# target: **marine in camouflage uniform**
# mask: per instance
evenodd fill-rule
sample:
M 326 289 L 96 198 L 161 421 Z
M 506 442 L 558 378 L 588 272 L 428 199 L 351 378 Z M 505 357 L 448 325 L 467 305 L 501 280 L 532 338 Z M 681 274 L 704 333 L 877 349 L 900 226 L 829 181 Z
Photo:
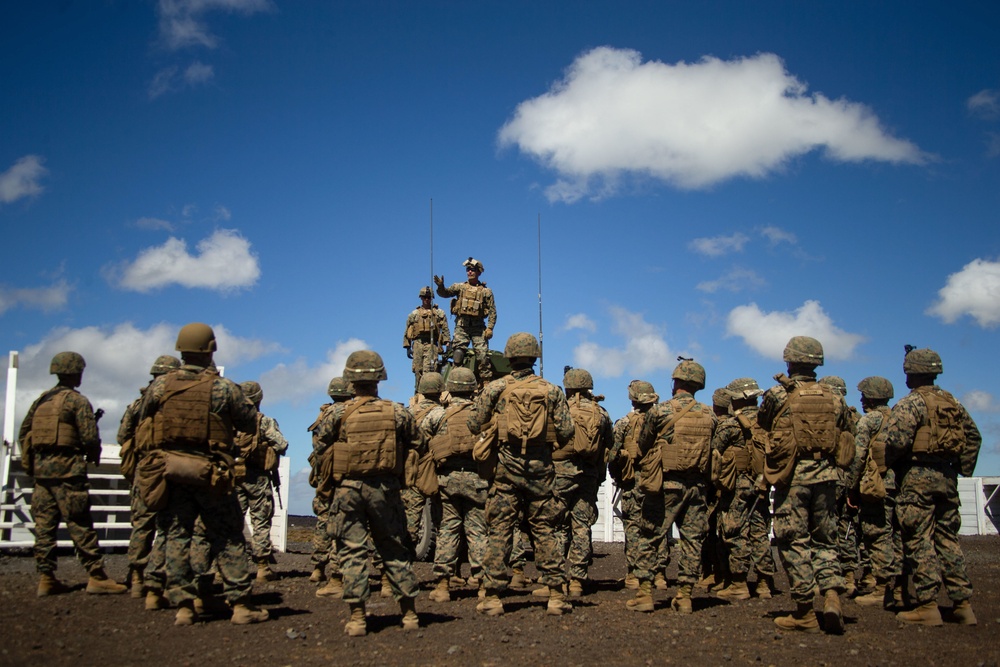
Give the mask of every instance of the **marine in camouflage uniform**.
M 316 431 L 316 438 L 327 447 L 323 455 L 332 454 L 328 468 L 333 476 L 333 492 L 330 510 L 330 529 L 338 543 L 344 588 L 343 599 L 349 604 L 351 615 L 344 629 L 349 636 L 364 636 L 366 632 L 365 605 L 370 596 L 368 573 L 368 541 L 372 540 L 383 561 L 387 579 L 403 613 L 402 626 L 405 631 L 419 628 L 419 619 L 414 607 L 419 585 L 413 571 L 411 549 L 407 535 L 403 504 L 400 495 L 403 466 L 410 449 L 422 449 L 412 416 L 404 406 L 378 397 L 378 382 L 387 378 L 382 358 L 371 350 L 362 350 L 350 353 L 343 375 L 354 387 L 355 397 L 326 411 Z
M 251 433 L 237 432 L 236 444 L 245 463 L 245 475 L 235 488 L 244 517 L 249 511 L 252 530 L 251 554 L 257 569 L 257 581 L 270 581 L 278 578 L 271 568 L 273 546 L 270 533 L 274 514 L 274 495 L 272 487 L 272 476 L 276 475 L 280 457 L 287 451 L 288 443 L 282 434 L 276 420 L 260 412 L 260 404 L 264 395 L 258 382 L 248 381 L 240 384 L 241 389 L 257 410 L 256 431 Z
M 127 554 L 130 570 L 129 582 L 133 599 L 143 595 L 144 574 L 150 558 L 156 533 L 156 523 L 155 512 L 148 509 L 130 475 L 127 479 L 130 485 L 131 523 L 132 527 Z M 117 438 L 124 459 L 127 449 L 135 447 L 135 437 L 138 424 L 138 413 L 146 386 L 140 389 L 140 396 L 127 407 L 120 422 Z M 162 355 L 155 360 L 149 372 L 154 378 L 180 366 L 180 360 L 170 355 Z M 134 451 L 134 457 L 140 454 Z
M 213 328 L 201 323 L 191 323 L 179 331 L 176 347 L 182 357 L 182 367 L 156 378 L 147 388 L 140 410 L 140 420 L 154 418 L 154 448 L 166 450 L 166 456 L 185 456 L 211 460 L 213 472 L 230 480 L 213 487 L 168 480 L 168 502 L 157 515 L 157 531 L 165 535 L 166 597 L 178 608 L 174 625 L 192 625 L 197 619 L 195 601 L 201 593 L 192 554 L 195 525 L 199 518 L 203 521 L 210 550 L 209 560 L 215 562 L 222 581 L 225 597 L 233 610 L 232 623 L 241 625 L 266 621 L 269 614 L 249 603 L 252 584 L 243 529 L 243 515 L 232 487 L 231 466 L 237 451 L 232 438 L 236 431 L 250 431 L 256 428 L 257 412 L 237 384 L 220 376 L 211 359 L 217 346 Z M 156 460 L 147 454 L 142 463 Z
M 435 461 L 442 513 L 437 535 L 433 570 L 437 583 L 429 596 L 432 601 L 445 602 L 450 600 L 450 578 L 460 576 L 459 554 L 463 535 L 467 541 L 471 581 L 475 584 L 483 584 L 483 562 L 487 537 L 485 514 L 488 482 L 479 475 L 478 466 L 472 457 L 473 436 L 468 428 L 467 419 L 473 405 L 471 398 L 477 384 L 474 374 L 466 368 L 459 367 L 451 369 L 446 386 L 451 397 L 447 406 L 438 406 L 429 411 L 418 424 L 422 441 L 427 442 Z
M 845 590 L 845 582 L 838 560 L 837 503 L 844 473 L 836 464 L 835 455 L 840 433 L 851 430 L 849 411 L 844 399 L 816 381 L 816 368 L 824 362 L 823 347 L 817 339 L 795 335 L 786 346 L 783 355 L 790 378 L 782 374 L 774 376 L 780 383 L 765 392 L 758 415 L 758 424 L 768 433 L 771 447 L 765 458 L 765 480 L 775 485 L 774 512 L 775 541 L 790 584 L 790 595 L 798 608 L 790 615 L 776 618 L 775 623 L 780 629 L 817 632 L 820 628 L 813 610 L 813 602 L 817 588 L 824 596 L 825 632 L 840 633 L 844 630 L 840 596 Z M 778 473 L 786 464 L 792 473 L 786 478 Z M 787 462 L 778 458 L 781 452 L 789 454 Z M 793 407 L 800 404 L 805 406 L 798 414 Z
M 560 615 L 573 609 L 565 600 L 565 557 L 562 552 L 559 531 L 567 510 L 554 491 L 555 472 L 552 461 L 552 449 L 569 443 L 576 432 L 565 396 L 559 388 L 534 374 L 533 365 L 540 353 L 539 343 L 530 333 L 515 333 L 507 341 L 504 354 L 511 364 L 513 373 L 488 384 L 476 400 L 468 421 L 469 430 L 478 435 L 492 423 L 497 429 L 497 464 L 486 507 L 488 542 L 484 564 L 487 597 L 477 606 L 477 612 L 492 616 L 503 614 L 505 610 L 499 596 L 510 584 L 508 570 L 515 533 L 522 512 L 526 517 L 535 550 L 535 565 L 540 574 L 539 581 L 551 590 L 546 613 Z
M 982 442 L 981 433 L 966 409 L 952 395 L 935 384 L 937 376 L 944 370 L 940 357 L 934 350 L 908 348 L 904 363 L 907 386 L 912 391 L 893 407 L 886 428 L 886 462 L 896 470 L 899 487 L 897 510 L 907 568 L 912 572 L 916 609 L 897 613 L 897 618 L 905 622 L 926 625 L 940 625 L 943 619 L 935 601 L 942 586 L 954 605 L 946 614 L 947 620 L 968 625 L 977 624 L 970 600 L 973 591 L 958 538 L 961 521 L 957 477 L 973 475 Z
M 456 317 L 455 326 L 451 349 L 455 366 L 461 366 L 468 345 L 471 341 L 476 357 L 479 380 L 484 383 L 492 378 L 493 373 L 489 358 L 489 341 L 492 337 L 497 318 L 497 312 L 493 291 L 478 279 L 485 269 L 480 261 L 470 258 L 463 262 L 466 269 L 467 281 L 445 287 L 443 276 L 434 276 L 437 294 L 443 298 L 454 298 L 452 310 Z
M 893 396 L 893 386 L 888 379 L 876 376 L 863 379 L 858 385 L 864 414 L 857 424 L 855 437 L 856 447 L 855 457 L 846 477 L 848 496 L 858 507 L 861 538 L 869 555 L 876 582 L 872 592 L 855 598 L 855 603 L 864 606 L 881 606 L 893 603 L 893 583 L 906 584 L 898 580 L 902 574 L 902 545 L 896 514 L 896 488 L 894 471 L 885 466 L 885 438 L 881 437 L 887 424 L 890 411 L 888 402 Z M 861 496 L 859 486 L 866 470 L 871 458 L 875 473 L 881 476 L 885 487 L 885 497 L 880 499 Z
M 439 355 L 450 342 L 450 331 L 445 312 L 432 302 L 433 294 L 430 287 L 422 287 L 419 293 L 421 304 L 408 315 L 404 332 L 403 345 L 408 357 L 412 359 L 412 368 L 415 378 L 414 388 L 418 391 L 421 377 L 425 372 L 437 372 Z
M 444 380 L 441 374 L 435 371 L 430 371 L 423 374 L 418 387 L 418 394 L 411 399 L 411 405 L 409 409 L 414 418 L 414 424 L 419 428 L 420 424 L 430 411 L 441 406 L 440 398 L 444 388 Z M 406 486 L 401 490 L 401 495 L 404 505 L 407 524 L 407 530 L 412 548 L 415 550 L 423 530 L 423 522 L 424 510 L 428 497 L 415 486 Z M 411 458 L 406 465 L 417 465 L 416 459 Z M 407 472 L 405 476 L 410 479 L 411 474 Z M 413 477 L 417 472 L 413 471 Z
M 661 493 L 657 493 L 646 484 L 646 492 L 641 509 L 641 528 L 644 538 L 640 554 L 638 574 L 640 586 L 637 596 L 627 602 L 627 608 L 634 611 L 651 612 L 653 608 L 652 591 L 657 553 L 663 541 L 667 539 L 673 525 L 677 525 L 680 538 L 678 549 L 678 589 L 670 604 L 673 610 L 687 614 L 692 613 L 691 594 L 700 577 L 702 548 L 708 531 L 708 509 L 707 500 L 710 480 L 711 442 L 718 420 L 711 408 L 695 400 L 694 393 L 705 387 L 705 372 L 702 366 L 689 359 L 682 359 L 673 372 L 672 398 L 651 408 L 646 417 L 637 444 L 640 456 L 647 456 L 651 452 L 658 452 L 662 471 Z
M 572 442 L 554 451 L 552 455 L 555 471 L 555 492 L 568 510 L 560 534 L 562 549 L 566 556 L 569 581 L 568 592 L 571 597 L 580 597 L 593 559 L 592 528 L 598 518 L 598 491 L 606 476 L 606 456 L 613 443 L 613 425 L 607 412 L 598 402 L 603 396 L 595 397 L 593 393 L 593 379 L 590 373 L 583 369 L 570 368 L 565 371 L 563 384 L 576 432 Z M 593 429 L 589 434 L 585 429 Z
M 60 520 L 65 522 L 81 563 L 89 574 L 87 593 L 123 593 L 127 588 L 111 580 L 105 572 L 92 517 L 87 476 L 87 463 L 99 464 L 101 443 L 94 411 L 88 399 L 75 389 L 81 385 L 85 361 L 77 352 L 60 352 L 53 357 L 49 373 L 58 375 L 58 384 L 45 392 L 31 405 L 20 427 L 18 438 L 26 472 L 34 478 L 31 511 L 35 526 L 34 556 L 40 577 L 37 592 L 40 597 L 66 592 L 67 588 L 54 577 L 57 566 L 57 533 Z
M 756 451 L 752 431 L 757 428 L 757 397 L 762 393 L 753 378 L 737 378 L 723 389 L 731 403 L 731 415 L 720 421 L 713 439 L 713 449 L 717 458 L 713 464 L 713 475 L 720 492 L 720 535 L 726 545 L 731 584 L 717 593 L 719 597 L 735 600 L 747 599 L 751 594 L 746 579 L 752 568 L 757 574 L 757 595 L 769 599 L 774 589 L 773 578 L 777 570 L 770 548 L 770 502 L 762 478 L 763 451 Z

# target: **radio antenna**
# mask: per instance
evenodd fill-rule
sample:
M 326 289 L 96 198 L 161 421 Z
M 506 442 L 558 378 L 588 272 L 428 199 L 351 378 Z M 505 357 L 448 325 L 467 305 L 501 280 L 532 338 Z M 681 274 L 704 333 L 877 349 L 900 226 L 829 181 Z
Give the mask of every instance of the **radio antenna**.
M 537 224 L 538 267 L 538 294 L 539 316 L 539 344 L 540 348 L 539 369 L 539 375 L 544 378 L 544 353 L 542 295 L 542 274 L 541 251 L 541 232 L 540 213 L 538 213 Z

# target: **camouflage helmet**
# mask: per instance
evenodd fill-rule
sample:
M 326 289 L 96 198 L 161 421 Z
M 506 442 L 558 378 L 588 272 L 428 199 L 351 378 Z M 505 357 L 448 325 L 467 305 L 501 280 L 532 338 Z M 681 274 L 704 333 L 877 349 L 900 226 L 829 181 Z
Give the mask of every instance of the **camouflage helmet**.
M 327 392 L 331 398 L 351 398 L 353 395 L 353 390 L 350 383 L 342 377 L 337 377 L 331 378 Z
M 466 269 L 471 269 L 475 270 L 479 273 L 484 273 L 484 268 L 483 264 L 479 261 L 470 256 L 467 260 L 463 261 L 462 264 Z
M 444 389 L 444 378 L 439 372 L 427 372 L 422 374 L 418 386 L 418 392 L 422 394 L 440 394 Z
M 450 372 L 447 379 L 446 387 L 449 392 L 457 394 L 467 393 L 471 393 L 475 390 L 477 383 L 474 372 L 468 368 L 462 367 L 455 367 Z
M 177 338 L 175 349 L 180 352 L 199 353 L 206 353 L 213 352 L 217 350 L 216 338 L 213 330 L 209 325 L 202 323 L 190 323 L 181 328 Z
M 729 393 L 731 398 L 735 400 L 755 398 L 759 396 L 763 393 L 760 389 L 758 383 L 752 378 L 737 378 L 729 383 L 725 388 Z
M 713 406 L 723 408 L 727 408 L 732 404 L 733 397 L 727 388 L 719 388 L 714 391 L 712 396 Z
M 680 362 L 675 368 L 672 374 L 673 379 L 695 384 L 704 389 L 706 376 L 704 367 L 690 359 L 679 358 Z
M 426 297 L 431 298 L 433 297 L 433 292 L 429 286 L 425 286 L 420 289 L 419 293 L 419 297 L 422 298 Z
M 540 346 L 537 340 L 531 333 L 524 332 L 520 332 L 511 335 L 507 341 L 504 350 L 504 354 L 505 358 L 510 359 L 520 357 L 538 358 L 541 354 Z
M 628 386 L 628 394 L 630 401 L 644 404 L 657 403 L 659 398 L 652 384 L 648 382 L 640 380 L 632 380 Z
M 934 351 L 928 348 L 915 349 L 910 346 L 906 346 L 907 348 L 904 360 L 903 369 L 905 374 L 941 374 L 943 371 L 943 365 L 940 355 Z
M 878 376 L 865 377 L 856 387 L 862 394 L 863 398 L 878 400 L 887 400 L 894 397 L 894 389 L 892 384 L 888 379 Z
M 158 376 L 180 367 L 182 361 L 171 355 L 160 355 L 154 362 L 150 370 L 150 374 L 154 376 Z
M 800 363 L 815 366 L 821 366 L 824 362 L 824 356 L 822 344 L 814 338 L 807 336 L 794 336 L 789 340 L 784 349 L 783 354 L 783 360 L 787 363 Z
M 818 382 L 826 385 L 832 388 L 837 395 L 846 396 L 847 392 L 847 388 L 846 383 L 842 377 L 830 375 L 832 376 L 825 376 L 819 379 Z
M 586 389 L 592 390 L 594 385 L 592 376 L 587 370 L 576 368 L 571 368 L 565 371 L 563 384 L 565 389 L 575 389 L 579 390 Z
M 360 350 L 351 353 L 347 359 L 343 377 L 350 381 L 375 381 L 386 380 L 387 376 L 383 361 L 379 354 L 370 350 Z
M 258 405 L 261 401 L 263 396 L 263 392 L 260 384 L 255 381 L 247 381 L 240 383 L 240 387 L 247 399 L 248 399 L 253 403 Z
M 70 375 L 82 373 L 86 365 L 83 357 L 79 353 L 71 351 L 65 351 L 56 354 L 52 359 L 50 365 L 50 374 L 65 375 Z

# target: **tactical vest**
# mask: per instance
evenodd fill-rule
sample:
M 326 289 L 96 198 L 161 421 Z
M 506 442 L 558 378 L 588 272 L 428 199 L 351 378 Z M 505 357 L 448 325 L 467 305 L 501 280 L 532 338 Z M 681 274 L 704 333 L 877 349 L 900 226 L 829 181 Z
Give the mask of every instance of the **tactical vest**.
M 416 316 L 413 322 L 411 322 L 408 337 L 414 339 L 430 335 L 438 331 L 437 318 L 437 308 L 421 308 L 415 309 Z
M 487 288 L 482 284 L 473 286 L 467 284 L 462 289 L 457 301 L 456 308 L 456 313 L 461 316 L 486 317 L 486 302 Z
M 576 394 L 568 401 L 570 414 L 575 426 L 575 432 L 573 440 L 566 445 L 555 450 L 552 456 L 553 460 L 565 460 L 577 455 L 592 460 L 599 452 L 600 448 L 602 416 L 601 409 L 596 401 L 590 400 L 584 405 L 581 394 Z
M 248 464 L 260 468 L 264 468 L 266 463 L 266 453 L 267 445 L 261 441 L 261 434 L 262 414 L 258 412 L 256 420 L 256 424 L 257 428 L 253 434 L 238 432 L 235 439 L 235 445 L 239 450 L 240 454 Z
M 471 401 L 447 408 L 441 422 L 444 428 L 439 427 L 438 433 L 430 439 L 430 448 L 435 462 L 439 463 L 450 457 L 456 456 L 471 457 L 474 445 L 477 438 L 468 428 L 468 414 L 472 407 Z
M 623 442 L 623 447 L 630 459 L 634 461 L 639 458 L 638 444 L 638 440 L 644 424 L 647 412 L 640 412 L 636 411 L 629 415 L 629 420 Z
M 886 464 L 885 457 L 887 433 L 885 429 L 889 416 L 889 410 L 876 410 L 880 417 L 880 422 L 878 428 L 871 438 L 869 444 L 869 449 L 870 455 L 877 466 L 880 475 L 885 476 L 888 469 Z
M 548 383 L 538 376 L 531 375 L 523 379 L 507 377 L 506 386 L 497 400 L 506 399 L 505 410 L 497 416 L 498 436 L 510 446 L 520 446 L 523 455 L 529 446 L 555 445 L 557 441 L 555 428 L 548 416 L 547 403 Z
M 393 402 L 376 398 L 368 400 L 361 398 L 345 410 L 340 428 L 341 440 L 334 444 L 333 474 L 337 476 L 356 478 L 382 474 L 401 474 L 405 461 L 400 452 L 396 440 L 395 407 Z
M 693 400 L 686 405 L 672 398 L 669 402 L 673 410 L 672 417 L 659 435 L 662 467 L 666 472 L 707 472 L 709 465 L 714 422 L 712 414 L 706 406 Z
M 212 388 L 217 375 L 202 372 L 194 379 L 183 378 L 176 370 L 167 375 L 164 391 L 153 419 L 153 448 L 212 450 L 211 443 L 221 444 L 226 448 L 232 447 L 234 441 L 233 430 L 228 417 L 211 412 L 212 402 Z
M 797 458 L 818 458 L 834 455 L 837 449 L 839 432 L 837 426 L 838 402 L 837 397 L 828 386 L 817 382 L 798 384 L 788 393 L 785 404 L 772 428 L 772 438 L 785 443 L 789 437 L 796 447 Z
M 75 424 L 64 421 L 63 416 L 63 408 L 70 391 L 64 390 L 57 393 L 37 406 L 32 418 L 31 429 L 32 447 L 38 450 L 57 446 L 74 447 L 80 444 L 79 436 Z
M 739 471 L 757 475 L 762 474 L 767 442 L 767 433 L 758 423 L 756 419 L 751 419 L 741 411 L 736 414 L 736 419 L 743 434 L 744 444 L 736 455 L 736 464 Z
M 924 386 L 915 390 L 925 402 L 927 410 L 926 422 L 917 429 L 914 438 L 912 450 L 913 454 L 927 454 L 951 457 L 961 456 L 966 443 L 961 406 L 949 392 L 930 386 Z

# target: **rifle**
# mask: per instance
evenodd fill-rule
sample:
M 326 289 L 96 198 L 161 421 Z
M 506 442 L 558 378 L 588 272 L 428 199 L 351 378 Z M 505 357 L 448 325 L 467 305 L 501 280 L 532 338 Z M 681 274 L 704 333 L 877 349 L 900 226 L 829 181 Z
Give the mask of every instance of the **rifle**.
M 273 488 L 278 503 L 279 509 L 283 509 L 280 490 L 281 488 L 280 474 L 278 468 L 272 470 L 266 471 L 266 473 Z
M 86 460 L 96 466 L 100 464 L 100 459 L 102 447 L 99 442 L 97 446 L 89 451 L 86 456 Z M 98 423 L 105 413 L 104 408 L 97 408 L 94 413 L 95 424 Z

